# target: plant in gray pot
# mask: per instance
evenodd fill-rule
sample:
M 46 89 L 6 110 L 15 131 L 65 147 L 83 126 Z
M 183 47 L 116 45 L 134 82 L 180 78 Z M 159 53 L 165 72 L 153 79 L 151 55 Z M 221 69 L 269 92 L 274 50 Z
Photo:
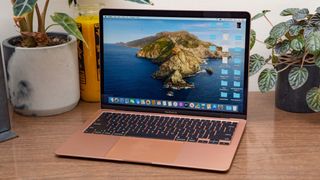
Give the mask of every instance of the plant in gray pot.
M 276 107 L 286 111 L 303 113 L 308 112 L 320 112 L 320 6 L 315 13 L 309 13 L 309 9 L 290 8 L 283 10 L 280 15 L 291 17 L 286 21 L 273 25 L 266 15 L 270 10 L 265 10 L 253 17 L 252 20 L 264 17 L 272 27 L 269 36 L 263 42 L 256 39 L 256 33 L 252 30 L 251 32 L 250 45 L 251 49 L 257 41 L 265 44 L 267 48 L 271 50 L 271 54 L 267 59 L 257 53 L 250 56 L 249 70 L 251 75 L 255 74 L 266 65 L 272 65 L 261 71 L 258 80 L 259 90 L 264 93 L 270 90 L 275 86 L 275 95 Z
M 12 0 L 15 25 L 20 29 L 20 36 L 13 37 L 3 41 L 4 59 L 6 66 L 7 77 L 10 99 L 15 111 L 25 115 L 45 116 L 62 113 L 73 109 L 77 104 L 79 100 L 79 80 L 77 50 L 77 39 L 84 41 L 82 35 L 73 19 L 65 13 L 55 13 L 50 17 L 55 23 L 46 28 L 46 15 L 50 0 L 46 0 L 43 9 L 41 10 L 36 0 Z M 48 33 L 47 30 L 54 25 L 60 25 L 68 33 Z M 34 19 L 37 19 L 37 29 L 32 28 Z M 69 6 L 74 2 L 69 0 Z

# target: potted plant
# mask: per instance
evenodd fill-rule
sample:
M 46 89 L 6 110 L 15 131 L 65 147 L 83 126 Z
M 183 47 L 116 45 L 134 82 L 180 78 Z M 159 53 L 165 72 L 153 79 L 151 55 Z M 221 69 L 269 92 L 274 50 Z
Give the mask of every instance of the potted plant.
M 55 12 L 51 17 L 54 23 L 46 27 L 46 17 L 49 4 L 49 0 L 46 0 L 43 9 L 40 8 L 36 0 L 11 0 L 13 7 L 14 21 L 16 25 L 20 30 L 20 36 L 10 38 L 3 41 L 4 59 L 6 65 L 7 77 L 10 100 L 16 112 L 26 115 L 44 116 L 62 113 L 73 109 L 77 104 L 80 98 L 79 81 L 79 76 L 77 46 L 77 38 L 86 44 L 79 30 L 75 21 L 65 13 Z M 60 25 L 67 33 L 48 32 L 49 28 L 56 25 Z M 141 3 L 147 3 L 151 4 L 150 0 L 129 0 Z M 37 20 L 37 28 L 33 29 L 34 13 Z M 76 0 L 68 0 L 69 5 L 76 4 Z
M 267 49 L 271 49 L 271 54 L 267 59 L 258 54 L 254 54 L 250 55 L 249 70 L 250 75 L 255 74 L 266 65 L 272 65 L 262 70 L 258 79 L 258 85 L 261 92 L 267 92 L 275 86 L 275 101 L 278 108 L 291 112 L 320 112 L 320 6 L 315 13 L 310 13 L 308 9 L 290 8 L 283 10 L 279 15 L 291 17 L 286 21 L 273 25 L 266 14 L 271 11 L 265 10 L 258 14 L 252 17 L 253 21 L 263 16 L 272 27 L 268 37 L 263 41 L 256 40 L 256 33 L 251 29 L 250 47 L 251 49 L 256 41 L 266 44 Z

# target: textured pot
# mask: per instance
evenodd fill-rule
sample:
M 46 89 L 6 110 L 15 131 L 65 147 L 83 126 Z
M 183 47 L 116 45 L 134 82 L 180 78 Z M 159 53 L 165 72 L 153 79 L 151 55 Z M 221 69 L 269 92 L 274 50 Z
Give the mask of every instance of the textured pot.
M 295 65 L 293 66 L 292 66 L 286 70 L 278 74 L 277 85 L 276 84 L 275 95 L 275 99 L 276 107 L 282 110 L 289 111 L 287 112 L 304 113 L 309 113 L 314 112 L 308 106 L 306 100 L 306 95 L 309 90 L 314 87 L 319 87 L 320 83 L 320 70 L 317 66 L 313 65 L 305 65 L 304 67 L 308 70 L 309 74 L 309 76 L 307 82 L 301 87 L 295 90 L 292 89 L 289 83 L 288 79 L 288 75 L 291 69 L 295 67 L 300 67 L 300 65 Z M 283 64 L 278 67 L 280 69 L 284 68 L 287 65 Z
M 14 37 L 3 41 L 4 59 L 6 65 L 7 77 L 10 100 L 16 112 L 26 115 L 43 116 L 54 115 L 68 111 L 74 108 L 78 103 L 80 96 L 77 51 L 77 42 L 76 38 L 72 36 L 68 36 L 69 40 L 67 43 L 55 46 L 34 48 L 25 48 L 13 46 L 11 43 L 13 39 L 19 37 Z M 60 33 L 51 33 L 60 36 L 67 36 L 66 34 Z

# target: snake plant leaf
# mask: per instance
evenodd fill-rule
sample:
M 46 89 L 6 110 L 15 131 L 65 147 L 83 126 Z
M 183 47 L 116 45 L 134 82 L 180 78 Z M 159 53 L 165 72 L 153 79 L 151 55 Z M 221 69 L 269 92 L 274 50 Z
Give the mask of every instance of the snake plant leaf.
M 265 38 L 264 44 L 265 42 L 267 49 L 270 49 L 274 47 L 277 42 L 277 39 L 269 36 L 266 40 Z
M 292 26 L 291 25 L 289 29 L 289 33 L 291 36 L 295 36 L 299 35 L 300 32 L 303 28 L 303 26 L 299 25 L 293 25 Z
M 257 73 L 265 64 L 265 60 L 261 55 L 257 54 L 254 54 L 250 56 L 249 63 L 249 75 L 251 76 Z
M 316 13 L 320 13 L 320 8 L 319 6 L 316 10 Z
M 315 87 L 313 88 L 307 92 L 306 99 L 307 103 L 309 108 L 316 112 L 320 112 L 320 88 Z
M 260 18 L 264 16 L 269 12 L 271 11 L 269 10 L 263 10 L 262 12 L 257 14 L 251 18 L 252 21 Z
M 290 41 L 286 40 L 285 40 L 281 42 L 276 44 L 275 46 L 275 50 L 276 54 L 283 55 L 287 53 L 290 49 Z
M 291 69 L 288 76 L 288 80 L 290 85 L 293 90 L 297 89 L 301 87 L 305 84 L 308 79 L 309 72 L 308 71 L 305 67 L 299 68 L 301 67 L 295 67 Z
M 318 55 L 320 52 L 320 31 L 316 31 L 318 32 L 313 32 L 307 37 L 306 42 L 306 48 L 309 52 L 310 53 L 314 55 Z
M 76 23 L 73 18 L 72 18 L 68 15 L 64 13 L 55 12 L 54 15 L 51 15 L 51 19 L 56 23 L 60 25 L 65 31 L 71 35 L 75 36 L 75 37 L 83 42 L 87 45 L 87 44 L 84 39 L 81 32 L 80 32 Z
M 316 57 L 315 61 L 316 67 L 317 65 L 320 69 L 320 56 L 318 56 L 319 57 Z
M 127 0 L 125 1 L 137 2 L 135 3 L 146 4 L 153 5 L 153 3 L 149 0 Z
M 294 20 L 299 21 L 304 20 L 308 15 L 309 14 L 309 10 L 305 8 L 298 10 L 293 16 L 293 18 Z
M 290 44 L 290 46 L 293 50 L 297 51 L 301 51 L 303 48 L 305 44 L 303 39 L 301 38 L 296 38 L 292 40 Z
M 258 80 L 258 85 L 261 92 L 264 93 L 269 91 L 275 86 L 277 78 L 277 73 L 275 69 L 267 68 L 260 73 Z
M 14 16 L 20 17 L 18 16 L 24 16 L 33 11 L 34 8 L 37 2 L 37 0 L 16 0 L 13 6 L 13 12 Z
M 310 23 L 316 26 L 320 26 L 320 13 L 317 13 L 313 15 L 310 20 Z
M 270 36 L 277 39 L 278 38 L 280 38 L 288 32 L 289 28 L 289 25 L 288 27 L 286 22 L 282 22 L 278 24 L 273 27 L 270 32 Z
M 250 32 L 250 42 L 249 47 L 250 45 L 250 50 L 253 48 L 256 40 L 256 32 L 255 31 L 251 29 Z
M 293 15 L 299 11 L 299 8 L 286 8 L 288 9 L 284 9 L 280 14 L 282 16 L 286 16 Z

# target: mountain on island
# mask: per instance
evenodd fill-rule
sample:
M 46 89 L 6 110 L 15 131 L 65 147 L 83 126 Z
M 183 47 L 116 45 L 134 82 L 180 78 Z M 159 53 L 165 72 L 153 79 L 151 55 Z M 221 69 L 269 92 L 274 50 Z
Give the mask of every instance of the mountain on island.
M 194 88 L 193 84 L 187 82 L 184 78 L 196 75 L 201 69 L 201 65 L 208 59 L 220 59 L 225 56 L 226 57 L 230 56 L 228 52 L 222 52 L 222 47 L 216 45 L 212 43 L 203 41 L 196 36 L 186 31 L 179 31 L 175 32 L 161 32 L 153 36 L 151 36 L 121 44 L 130 47 L 140 48 L 136 55 L 139 57 L 148 59 L 159 65 L 159 69 L 151 75 L 153 78 L 163 80 L 165 88 L 174 89 L 179 89 Z M 214 46 L 216 50 L 211 52 L 210 48 L 210 47 Z

